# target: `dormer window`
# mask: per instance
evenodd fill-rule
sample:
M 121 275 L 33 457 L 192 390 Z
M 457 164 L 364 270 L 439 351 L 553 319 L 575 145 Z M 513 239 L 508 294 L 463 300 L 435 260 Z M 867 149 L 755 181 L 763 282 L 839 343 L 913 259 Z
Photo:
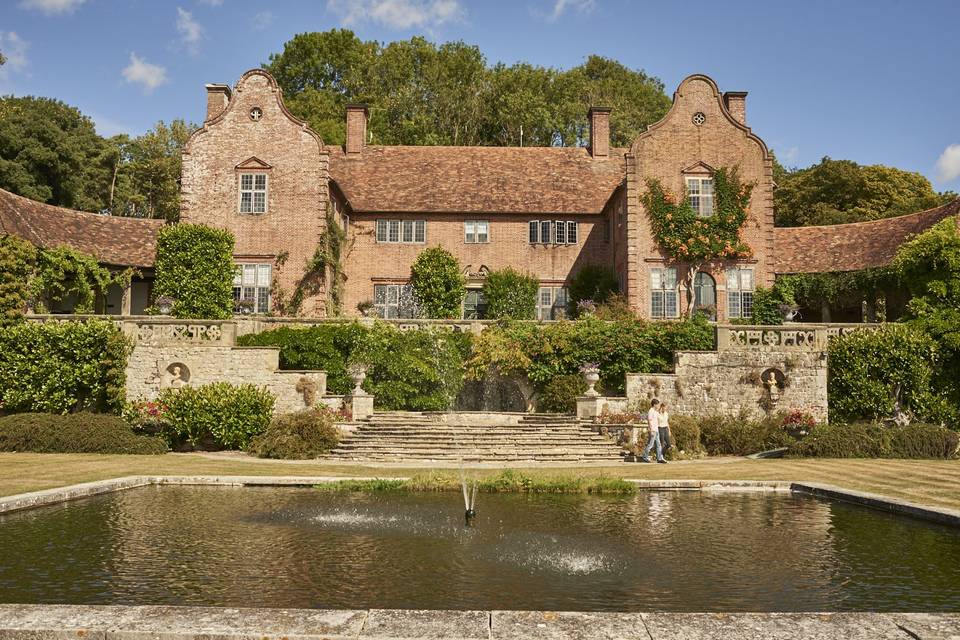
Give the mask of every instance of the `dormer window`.
M 267 209 L 267 173 L 240 173 L 240 202 L 239 209 L 240 213 L 247 213 L 256 214 L 265 213 Z
M 699 217 L 711 217 L 714 213 L 714 182 L 712 177 L 685 177 L 687 194 L 691 206 Z

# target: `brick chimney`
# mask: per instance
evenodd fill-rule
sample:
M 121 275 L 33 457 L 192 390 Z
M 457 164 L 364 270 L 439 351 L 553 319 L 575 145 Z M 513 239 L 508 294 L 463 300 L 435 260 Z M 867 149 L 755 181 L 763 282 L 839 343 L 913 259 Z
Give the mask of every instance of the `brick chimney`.
M 610 128 L 609 124 L 611 109 L 610 107 L 591 107 L 588 112 L 588 116 L 590 128 L 590 133 L 589 144 L 590 152 L 593 157 L 605 157 L 609 156 L 610 137 Z
M 206 84 L 207 98 L 207 107 L 205 121 L 211 120 L 220 114 L 226 107 L 231 97 L 231 91 L 229 86 L 224 84 Z
M 363 104 L 348 104 L 346 107 L 346 143 L 345 145 L 346 153 L 351 154 L 360 153 L 365 145 L 367 137 L 367 125 L 369 114 L 368 107 Z
M 723 100 L 727 109 L 734 118 L 742 124 L 746 125 L 745 101 L 746 101 L 747 92 L 725 92 L 723 95 Z

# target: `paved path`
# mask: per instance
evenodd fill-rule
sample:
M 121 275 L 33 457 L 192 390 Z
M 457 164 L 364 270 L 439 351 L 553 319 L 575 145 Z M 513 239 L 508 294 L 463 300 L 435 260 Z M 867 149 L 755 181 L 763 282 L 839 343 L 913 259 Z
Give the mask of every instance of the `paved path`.
M 593 639 L 682 640 L 960 640 L 960 614 L 861 613 L 803 614 L 777 613 L 715 614 L 679 613 L 597 613 L 575 612 L 366 610 L 245 609 L 144 606 L 0 605 L 0 640 L 43 638 L 98 640 L 191 639 L 244 640 L 251 638 L 410 640 L 450 638 L 465 640 L 521 639 L 540 640 Z

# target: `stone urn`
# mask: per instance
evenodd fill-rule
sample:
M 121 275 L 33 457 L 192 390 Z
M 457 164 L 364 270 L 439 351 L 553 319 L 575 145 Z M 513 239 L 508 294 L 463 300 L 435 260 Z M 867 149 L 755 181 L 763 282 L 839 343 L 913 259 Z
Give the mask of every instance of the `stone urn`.
M 174 299 L 168 296 L 160 296 L 155 300 L 155 304 L 159 313 L 165 316 L 170 315 L 175 301 Z
M 355 386 L 351 393 L 354 395 L 365 395 L 366 393 L 362 387 L 362 385 L 367 375 L 367 365 L 363 364 L 353 364 L 348 368 L 348 372 Z
M 591 363 L 581 366 L 581 372 L 588 387 L 584 395 L 587 396 L 595 397 L 599 395 L 595 388 L 596 383 L 599 381 L 600 375 L 600 371 L 599 366 Z

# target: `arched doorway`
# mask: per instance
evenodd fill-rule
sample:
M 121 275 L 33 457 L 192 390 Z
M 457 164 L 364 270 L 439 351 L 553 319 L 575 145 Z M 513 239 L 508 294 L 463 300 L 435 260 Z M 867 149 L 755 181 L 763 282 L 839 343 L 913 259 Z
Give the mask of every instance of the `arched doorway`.
M 709 320 L 716 320 L 717 316 L 716 295 L 716 285 L 715 281 L 710 274 L 703 272 L 698 272 L 695 277 L 694 282 L 694 312 L 699 312 L 705 314 Z

